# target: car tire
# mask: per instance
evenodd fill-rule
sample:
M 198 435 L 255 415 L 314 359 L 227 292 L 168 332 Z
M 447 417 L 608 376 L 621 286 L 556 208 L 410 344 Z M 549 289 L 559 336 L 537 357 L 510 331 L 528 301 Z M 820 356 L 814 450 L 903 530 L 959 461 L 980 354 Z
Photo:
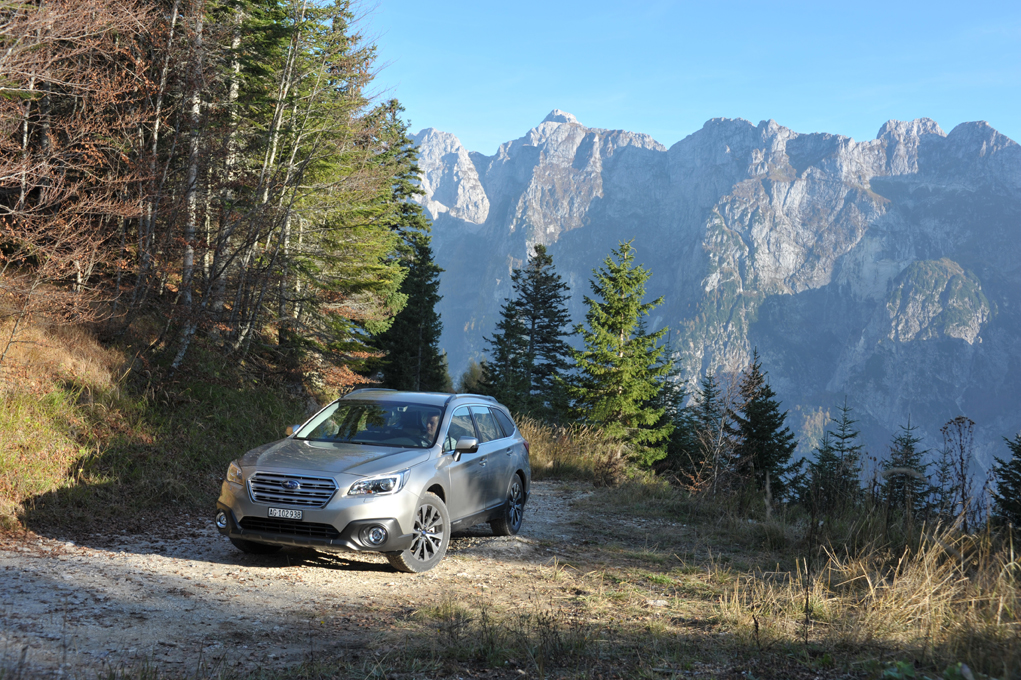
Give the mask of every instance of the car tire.
M 419 501 L 414 514 L 413 537 L 411 546 L 406 550 L 399 552 L 386 553 L 390 565 L 398 571 L 408 573 L 420 573 L 433 568 L 441 561 L 448 547 L 450 538 L 450 519 L 446 506 L 440 497 L 431 492 L 426 492 Z
M 245 553 L 250 554 L 271 554 L 280 550 L 282 546 L 254 542 L 230 536 L 229 540 L 236 548 Z
M 489 522 L 494 535 L 499 536 L 512 536 L 518 533 L 522 524 L 525 499 L 523 482 L 519 474 L 514 474 L 508 488 L 507 499 L 502 511 L 501 516 Z

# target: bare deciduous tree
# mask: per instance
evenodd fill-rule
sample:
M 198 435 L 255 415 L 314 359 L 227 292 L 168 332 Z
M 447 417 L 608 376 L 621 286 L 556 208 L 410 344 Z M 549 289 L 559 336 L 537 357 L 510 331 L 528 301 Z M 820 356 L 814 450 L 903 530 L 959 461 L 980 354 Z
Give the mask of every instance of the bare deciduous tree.
M 56 321 L 80 321 L 98 316 L 96 273 L 114 271 L 122 263 L 124 246 L 111 236 L 123 229 L 124 221 L 138 217 L 139 205 L 130 195 L 144 177 L 138 166 L 137 129 L 149 110 L 143 103 L 149 94 L 149 83 L 138 75 L 145 70 L 145 57 L 137 42 L 147 29 L 149 14 L 134 4 L 117 0 L 61 0 L 47 3 L 6 5 L 0 10 L 0 264 L 0 318 L 14 319 L 0 352 L 1 364 L 26 318 L 42 314 Z

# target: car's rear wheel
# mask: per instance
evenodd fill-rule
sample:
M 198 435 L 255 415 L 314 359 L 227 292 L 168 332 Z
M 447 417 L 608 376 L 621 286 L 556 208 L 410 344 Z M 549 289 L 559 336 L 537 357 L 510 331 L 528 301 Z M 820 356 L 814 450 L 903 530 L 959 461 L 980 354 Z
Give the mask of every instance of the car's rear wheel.
M 509 536 L 517 534 L 520 529 L 522 523 L 525 499 L 523 484 L 520 475 L 514 474 L 509 486 L 506 502 L 501 516 L 489 522 L 491 528 L 495 536 Z
M 245 553 L 252 554 L 271 554 L 280 550 L 282 546 L 259 543 L 238 538 L 230 537 L 229 540 L 236 548 Z
M 420 500 L 415 512 L 412 544 L 407 550 L 386 554 L 390 563 L 398 572 L 417 573 L 429 570 L 441 561 L 447 549 L 450 538 L 450 521 L 448 512 L 444 503 L 437 495 L 427 491 Z

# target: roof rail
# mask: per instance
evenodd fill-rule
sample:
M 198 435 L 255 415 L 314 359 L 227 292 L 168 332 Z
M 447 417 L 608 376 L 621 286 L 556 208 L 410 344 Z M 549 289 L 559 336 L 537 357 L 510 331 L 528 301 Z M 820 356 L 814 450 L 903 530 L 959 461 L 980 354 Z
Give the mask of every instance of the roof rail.
M 344 399 L 345 398 L 351 395 L 363 392 L 397 392 L 398 390 L 390 388 L 366 387 L 368 388 L 359 388 L 352 391 L 344 395 Z
M 491 396 L 471 393 L 461 393 L 454 396 L 463 397 L 470 397 L 482 399 L 495 403 L 499 403 L 497 399 Z

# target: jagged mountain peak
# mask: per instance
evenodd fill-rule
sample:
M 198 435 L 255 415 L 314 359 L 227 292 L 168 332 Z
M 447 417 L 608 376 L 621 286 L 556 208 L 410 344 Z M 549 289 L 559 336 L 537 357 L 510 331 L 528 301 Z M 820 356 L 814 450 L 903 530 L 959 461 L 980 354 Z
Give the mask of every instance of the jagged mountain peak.
M 937 122 L 929 118 L 924 117 L 908 121 L 903 121 L 891 119 L 884 124 L 877 133 L 876 139 L 892 138 L 901 139 L 908 136 L 916 137 L 927 134 L 934 134 L 946 138 L 946 134 Z
M 554 109 L 543 119 L 542 123 L 557 123 L 580 124 L 574 115 L 559 109 Z
M 490 156 L 467 152 L 452 134 L 426 129 L 418 134 L 424 195 L 418 199 L 432 214 L 436 263 L 444 269 L 439 309 L 445 324 L 443 343 L 456 376 L 471 358 L 481 359 L 503 300 L 511 294 L 510 273 L 525 262 L 536 242 L 545 244 L 573 293 L 569 309 L 575 323 L 585 318 L 584 298 L 593 270 L 621 240 L 634 240 L 642 265 L 653 272 L 648 295 L 665 298 L 648 329 L 670 328 L 676 359 L 690 377 L 712 371 L 739 371 L 757 346 L 806 452 L 818 441 L 841 394 L 851 397 L 866 446 L 879 455 L 910 412 L 930 447 L 939 446 L 939 429 L 947 414 L 964 413 L 977 422 L 976 447 L 985 461 L 1001 453 L 1002 436 L 1021 427 L 1018 391 L 1021 369 L 1013 358 L 1021 355 L 1021 250 L 1021 148 L 984 122 L 964 123 L 946 134 L 934 120 L 887 121 L 874 139 L 862 140 L 824 132 L 800 133 L 769 119 L 756 124 L 740 118 L 714 118 L 667 150 L 645 134 L 583 126 L 574 116 L 556 108 L 540 123 Z
M 946 136 L 948 141 L 963 147 L 972 147 L 980 150 L 982 155 L 999 149 L 1018 146 L 1016 142 L 999 132 L 986 121 L 963 122 L 953 128 L 950 133 Z
M 423 129 L 417 133 L 411 135 L 412 140 L 421 148 L 430 149 L 442 148 L 445 153 L 464 147 L 457 136 L 451 133 L 442 131 L 435 128 L 430 127 Z

